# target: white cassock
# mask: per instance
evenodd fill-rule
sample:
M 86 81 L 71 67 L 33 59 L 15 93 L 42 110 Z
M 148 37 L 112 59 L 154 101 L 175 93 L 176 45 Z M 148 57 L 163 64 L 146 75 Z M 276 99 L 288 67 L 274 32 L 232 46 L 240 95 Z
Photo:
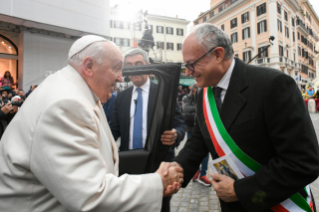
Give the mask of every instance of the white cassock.
M 0 212 L 55 212 L 78 211 L 96 211 L 111 212 L 132 211 L 147 212 L 160 211 L 162 201 L 163 187 L 160 175 L 156 174 L 132 175 L 124 175 L 118 178 L 118 151 L 98 98 L 93 93 L 81 76 L 70 65 L 48 77 L 27 99 L 6 130 L 0 142 Z

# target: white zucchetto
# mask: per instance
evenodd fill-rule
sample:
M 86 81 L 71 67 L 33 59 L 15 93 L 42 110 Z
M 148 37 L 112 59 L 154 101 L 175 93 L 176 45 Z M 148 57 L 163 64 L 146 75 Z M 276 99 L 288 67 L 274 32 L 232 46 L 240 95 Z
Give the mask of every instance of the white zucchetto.
M 84 49 L 88 46 L 96 42 L 103 41 L 108 41 L 104 38 L 99 36 L 93 35 L 87 35 L 80 38 L 74 42 L 69 51 L 68 58 L 69 59 Z

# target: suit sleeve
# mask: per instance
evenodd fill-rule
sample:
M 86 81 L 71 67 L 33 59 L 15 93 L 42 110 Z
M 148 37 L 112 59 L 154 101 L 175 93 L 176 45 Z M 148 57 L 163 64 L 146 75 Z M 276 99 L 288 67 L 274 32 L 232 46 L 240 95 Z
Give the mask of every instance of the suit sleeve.
M 186 129 L 185 123 L 183 117 L 181 113 L 181 110 L 179 106 L 178 102 L 176 102 L 175 113 L 174 117 L 174 121 L 173 128 L 176 129 L 177 133 L 177 139 L 174 145 L 176 147 L 178 147 L 180 143 L 184 138 Z
M 158 174 L 133 175 L 125 175 L 118 177 L 113 174 L 114 170 L 106 164 L 105 157 L 100 150 L 110 148 L 107 138 L 99 138 L 99 120 L 93 111 L 88 110 L 82 101 L 68 99 L 54 103 L 44 110 L 38 121 L 34 133 L 30 166 L 32 171 L 40 182 L 70 211 L 92 211 L 96 212 L 109 211 L 160 211 L 163 191 L 163 187 L 161 179 Z
M 184 187 L 186 187 L 189 182 L 192 178 L 198 169 L 200 164 L 204 158 L 208 155 L 208 149 L 203 138 L 198 124 L 198 121 L 195 117 L 195 123 L 192 131 L 192 135 L 187 141 L 184 147 L 174 159 L 173 161 L 175 161 L 181 165 L 184 170 L 184 181 L 182 185 Z
M 109 124 L 110 128 L 114 138 L 114 140 L 116 140 L 120 137 L 121 137 L 120 123 L 118 114 L 118 110 L 120 98 L 116 98 L 113 109 L 111 115 L 111 120 Z
M 319 156 L 318 143 L 314 129 L 308 112 L 300 92 L 294 81 L 291 77 L 284 75 L 277 75 L 271 82 L 266 92 L 266 96 L 264 102 L 265 127 L 267 128 L 269 139 L 277 155 L 268 161 L 270 162 L 261 168 L 255 175 L 235 181 L 234 186 L 235 192 L 240 202 L 245 208 L 249 212 L 263 211 L 287 199 L 298 191 L 302 191 L 304 187 L 312 182 L 318 177 L 319 171 Z

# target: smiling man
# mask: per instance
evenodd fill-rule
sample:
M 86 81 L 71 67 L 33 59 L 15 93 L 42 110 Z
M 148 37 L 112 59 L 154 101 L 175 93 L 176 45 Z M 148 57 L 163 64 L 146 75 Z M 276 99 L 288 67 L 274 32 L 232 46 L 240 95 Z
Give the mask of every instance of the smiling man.
M 101 103 L 109 99 L 116 83 L 122 81 L 123 56 L 114 43 L 93 35 L 88 35 L 77 40 L 72 46 L 69 52 L 68 63 L 66 67 L 45 79 L 23 105 L 8 127 L 3 136 L 0 143 L 0 212 L 25 212 L 30 211 L 53 212 L 84 211 L 100 212 L 105 211 L 161 211 L 162 197 L 177 191 L 183 176 L 181 168 L 173 164 L 162 163 L 156 173 L 140 175 L 123 175 L 118 178 L 118 151 L 104 114 Z
M 119 93 L 112 113 L 110 127 L 115 140 L 119 137 L 121 137 L 120 151 L 124 151 L 134 149 L 139 149 L 144 147 L 150 122 L 151 117 L 154 112 L 154 107 L 156 99 L 157 84 L 151 82 L 148 75 L 140 75 L 136 76 L 130 76 L 133 86 Z M 179 106 L 176 104 L 173 127 L 173 129 L 164 132 L 161 138 L 162 145 L 170 146 L 169 152 L 166 156 L 165 161 L 171 161 L 174 157 L 174 147 L 177 147 L 184 137 L 186 128 Z M 149 59 L 147 53 L 141 49 L 134 49 L 125 55 L 124 62 L 124 66 L 136 66 L 149 64 Z M 171 197 L 165 197 L 163 201 L 162 211 L 166 212 L 170 210 L 169 201 Z
M 319 169 L 319 152 L 318 143 L 310 117 L 299 90 L 294 80 L 289 76 L 277 70 L 267 68 L 248 65 L 238 58 L 234 58 L 232 44 L 227 34 L 219 28 L 211 24 L 202 24 L 195 27 L 185 40 L 182 51 L 186 69 L 186 74 L 194 77 L 198 87 L 202 87 L 197 93 L 196 118 L 191 138 L 187 141 L 185 146 L 174 160 L 180 164 L 184 169 L 185 180 L 183 186 L 187 185 L 197 170 L 202 160 L 209 152 L 214 159 L 226 156 L 230 158 L 245 177 L 235 181 L 230 177 L 219 174 L 213 174 L 212 184 L 220 201 L 222 212 L 253 212 L 288 211 L 292 212 L 303 211 L 316 211 L 309 184 L 318 177 Z

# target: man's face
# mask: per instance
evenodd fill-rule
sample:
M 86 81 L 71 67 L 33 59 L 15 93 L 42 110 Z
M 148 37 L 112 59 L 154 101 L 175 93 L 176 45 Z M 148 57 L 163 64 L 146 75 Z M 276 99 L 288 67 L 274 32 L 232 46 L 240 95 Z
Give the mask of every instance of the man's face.
M 213 86 L 217 85 L 220 80 L 225 72 L 217 68 L 216 58 L 213 50 L 210 57 L 206 56 L 194 65 L 194 72 L 186 68 L 186 74 L 187 76 L 191 75 L 195 79 L 197 83 L 196 82 L 197 87 L 202 87 Z M 206 53 L 206 52 L 199 44 L 198 40 L 194 34 L 190 34 L 185 40 L 182 49 L 183 58 L 184 62 L 189 64 L 194 62 Z
M 24 91 L 18 91 L 18 95 L 21 97 L 24 96 Z
M 141 55 L 133 55 L 135 56 L 130 56 L 126 57 L 125 62 L 125 66 L 131 66 L 146 65 L 146 63 L 143 56 Z M 148 75 L 139 75 L 137 76 L 131 76 L 129 77 L 130 79 L 136 87 L 140 87 L 145 84 L 148 78 Z
M 2 91 L 2 96 L 3 98 L 7 97 L 8 94 L 7 91 Z
M 122 82 L 123 55 L 121 53 L 113 43 L 109 42 L 103 44 L 108 50 L 106 54 L 103 59 L 103 64 L 98 64 L 93 58 L 93 67 L 92 65 L 93 76 L 91 82 L 89 86 L 100 99 L 102 103 L 108 102 L 106 101 L 111 98 L 113 89 L 116 85 L 117 82 Z
M 195 95 L 195 94 L 197 90 L 198 89 L 194 88 L 192 90 L 192 94 Z

